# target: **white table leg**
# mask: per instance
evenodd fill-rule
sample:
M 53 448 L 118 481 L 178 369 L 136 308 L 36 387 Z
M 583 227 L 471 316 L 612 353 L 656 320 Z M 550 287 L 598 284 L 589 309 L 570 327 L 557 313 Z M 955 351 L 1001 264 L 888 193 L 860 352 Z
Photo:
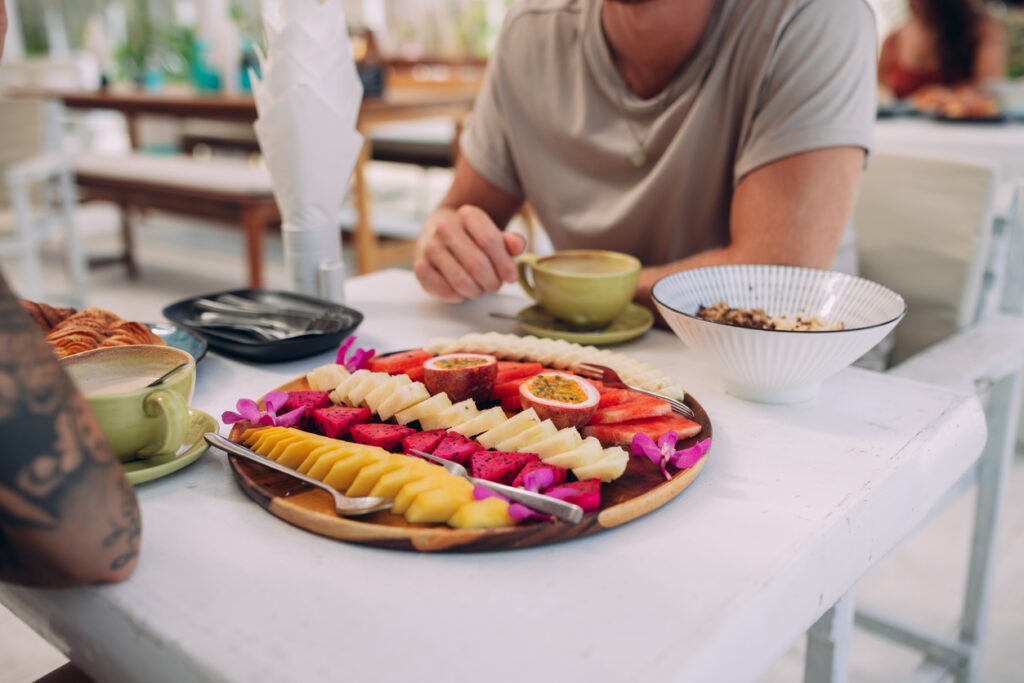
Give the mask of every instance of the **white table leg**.
M 804 678 L 805 683 L 845 683 L 848 678 L 850 641 L 854 618 L 854 591 L 851 587 L 808 631 Z

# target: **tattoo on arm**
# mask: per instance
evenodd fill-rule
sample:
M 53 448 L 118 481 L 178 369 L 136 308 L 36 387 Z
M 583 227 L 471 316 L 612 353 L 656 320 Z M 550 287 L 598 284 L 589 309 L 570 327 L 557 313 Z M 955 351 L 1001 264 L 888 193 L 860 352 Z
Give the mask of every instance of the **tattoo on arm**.
M 59 531 L 64 522 L 69 494 L 87 480 L 96 481 L 96 471 L 109 469 L 111 482 L 119 465 L 94 417 L 38 328 L 0 276 L 0 564 L 7 564 L 14 552 L 1 527 Z M 125 566 L 137 552 L 139 537 L 139 516 L 133 490 L 127 480 L 121 477 L 121 505 L 96 506 L 96 512 L 117 510 L 117 518 L 102 522 L 110 525 L 111 531 L 104 544 L 108 553 L 120 549 L 115 565 Z

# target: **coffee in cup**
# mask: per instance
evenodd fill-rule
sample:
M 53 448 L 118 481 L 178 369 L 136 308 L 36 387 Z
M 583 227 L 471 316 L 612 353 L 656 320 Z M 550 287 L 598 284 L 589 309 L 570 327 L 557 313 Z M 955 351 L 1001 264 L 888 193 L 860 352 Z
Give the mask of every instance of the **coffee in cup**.
M 65 357 L 61 362 L 92 409 L 114 452 L 122 461 L 175 454 L 187 438 L 191 418 L 189 408 L 195 381 L 195 361 L 187 352 L 168 346 L 146 345 L 131 345 L 96 349 Z M 183 362 L 187 364 L 156 387 L 146 386 Z
M 618 252 L 599 250 L 566 250 L 542 257 L 529 253 L 521 255 L 518 260 L 519 281 L 524 290 L 552 315 L 576 328 L 597 328 L 606 326 L 616 318 L 632 300 L 636 289 L 641 264 L 635 257 Z

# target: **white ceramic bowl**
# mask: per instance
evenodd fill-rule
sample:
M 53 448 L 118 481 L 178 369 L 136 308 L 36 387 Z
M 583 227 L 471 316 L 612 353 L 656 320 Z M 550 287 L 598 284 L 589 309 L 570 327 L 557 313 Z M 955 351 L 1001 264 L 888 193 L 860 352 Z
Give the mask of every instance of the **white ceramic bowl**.
M 709 362 L 725 380 L 728 392 L 745 399 L 769 403 L 790 403 L 809 399 L 817 393 L 821 382 L 852 363 L 883 339 L 903 317 L 906 307 L 903 298 L 891 290 L 863 278 L 835 272 L 784 266 L 758 265 L 737 265 L 700 268 L 671 274 L 656 282 L 651 293 L 660 311 L 679 339 Z M 845 329 L 825 331 L 789 331 L 750 329 L 702 319 L 698 315 L 699 306 L 709 306 L 722 300 L 734 308 L 762 308 L 770 316 L 802 313 L 831 323 L 842 322 Z

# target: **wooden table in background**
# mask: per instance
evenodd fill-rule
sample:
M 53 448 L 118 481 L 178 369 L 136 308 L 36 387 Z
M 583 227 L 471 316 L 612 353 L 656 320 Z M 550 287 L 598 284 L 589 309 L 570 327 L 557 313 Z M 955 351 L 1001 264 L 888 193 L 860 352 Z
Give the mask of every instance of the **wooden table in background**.
M 353 173 L 357 219 L 355 234 L 356 261 L 359 274 L 370 272 L 382 265 L 380 243 L 372 227 L 370 216 L 370 195 L 365 176 L 365 166 L 369 156 L 368 132 L 376 125 L 387 123 L 437 117 L 452 117 L 459 131 L 462 121 L 473 105 L 475 94 L 465 90 L 410 89 L 387 91 L 383 98 L 363 98 L 357 125 L 366 140 Z M 252 123 L 258 118 L 254 99 L 247 95 L 199 95 L 187 90 L 172 90 L 156 93 L 115 88 L 104 91 L 23 90 L 13 93 L 19 96 L 34 96 L 58 100 L 71 109 L 120 111 L 126 118 L 132 146 L 136 147 L 138 118 L 145 115 Z

